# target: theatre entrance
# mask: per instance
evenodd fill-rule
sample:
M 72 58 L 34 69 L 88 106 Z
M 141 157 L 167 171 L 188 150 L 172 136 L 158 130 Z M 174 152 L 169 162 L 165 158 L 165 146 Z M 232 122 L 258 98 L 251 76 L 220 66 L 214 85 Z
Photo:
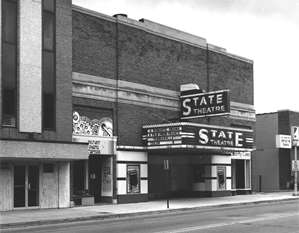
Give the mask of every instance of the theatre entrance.
M 101 201 L 101 192 L 102 186 L 101 188 L 102 182 L 102 162 L 101 156 L 97 155 L 90 155 L 89 160 L 89 191 L 92 196 L 94 196 L 95 200 L 95 203 L 97 203 Z

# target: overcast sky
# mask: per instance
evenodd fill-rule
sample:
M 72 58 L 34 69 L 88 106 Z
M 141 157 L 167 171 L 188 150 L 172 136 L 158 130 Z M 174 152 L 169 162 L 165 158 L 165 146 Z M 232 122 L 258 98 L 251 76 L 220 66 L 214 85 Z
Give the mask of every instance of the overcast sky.
M 290 109 L 295 111 L 299 111 L 299 0 L 183 0 L 72 0 L 74 4 L 100 12 L 104 14 L 111 15 L 119 13 L 125 13 L 130 18 L 138 20 L 144 18 L 206 38 L 208 42 L 222 47 L 226 48 L 228 52 L 254 60 L 254 78 L 255 106 L 257 113 L 271 112 L 283 109 Z

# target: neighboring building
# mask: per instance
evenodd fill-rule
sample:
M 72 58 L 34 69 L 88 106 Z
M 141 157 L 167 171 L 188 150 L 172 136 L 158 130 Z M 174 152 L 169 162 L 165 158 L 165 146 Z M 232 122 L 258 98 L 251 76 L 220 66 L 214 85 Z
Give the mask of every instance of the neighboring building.
M 137 21 L 120 14 L 112 17 L 71 5 L 71 0 L 56 1 L 52 0 L 1 0 L 1 21 L 2 43 L 1 49 L 0 136 L 0 175 L 0 210 L 7 210 L 19 207 L 31 207 L 50 208 L 71 206 L 71 201 L 77 205 L 86 205 L 104 201 L 118 203 L 143 201 L 168 196 L 205 196 L 228 195 L 251 192 L 251 152 L 254 148 L 253 133 L 255 126 L 255 112 L 253 104 L 253 61 L 228 53 L 224 49 L 207 43 L 205 39 L 143 19 Z M 201 91 L 211 92 L 202 103 L 207 108 L 201 114 L 208 114 L 211 109 L 224 111 L 221 106 L 211 106 L 226 101 L 225 108 L 229 114 L 197 118 L 181 116 L 181 100 L 192 94 L 198 95 Z M 191 108 L 186 101 L 185 109 Z
M 252 161 L 252 185 L 254 191 L 261 191 L 265 192 L 272 191 L 284 190 L 293 188 L 294 174 L 291 169 L 291 161 L 294 160 L 294 149 L 284 148 L 278 148 L 276 145 L 276 135 L 291 135 L 291 126 L 299 126 L 299 112 L 287 110 L 280 110 L 282 111 L 261 114 L 257 114 L 256 127 L 256 151 L 253 152 Z
M 70 161 L 89 158 L 85 144 L 72 143 L 72 30 L 71 26 L 72 18 L 71 1 L 58 1 L 44 0 L 42 5 L 42 0 L 1 0 L 0 18 L 1 46 L 0 52 L 1 56 L 0 107 L 0 157 L 1 161 L 0 174 L 0 210 L 10 210 L 14 208 L 34 207 L 47 208 L 70 207 Z

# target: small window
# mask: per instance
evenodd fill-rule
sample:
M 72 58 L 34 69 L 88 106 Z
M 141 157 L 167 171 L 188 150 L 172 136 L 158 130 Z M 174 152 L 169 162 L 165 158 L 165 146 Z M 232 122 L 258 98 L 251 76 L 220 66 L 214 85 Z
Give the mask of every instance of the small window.
M 45 164 L 43 166 L 43 172 L 46 173 L 53 173 L 54 171 L 54 165 L 49 163 Z
M 220 166 L 218 167 L 217 168 L 217 178 L 218 186 L 218 190 L 225 190 L 226 188 L 226 167 L 224 166 Z
M 140 193 L 140 166 L 138 165 L 128 165 L 127 168 L 127 193 Z

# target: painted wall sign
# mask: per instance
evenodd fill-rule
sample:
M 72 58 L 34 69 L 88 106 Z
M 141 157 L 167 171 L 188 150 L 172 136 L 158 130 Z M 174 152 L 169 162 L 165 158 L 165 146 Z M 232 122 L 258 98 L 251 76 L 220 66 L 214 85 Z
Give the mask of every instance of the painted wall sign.
M 214 148 L 236 148 L 253 149 L 254 145 L 253 130 L 216 126 L 207 125 L 184 122 L 180 123 L 169 124 L 154 126 L 143 126 L 143 139 L 145 143 L 149 148 L 154 147 L 166 145 L 191 145 Z
M 197 90 L 194 90 L 193 93 L 186 95 L 180 95 L 181 107 L 181 119 L 186 119 L 202 117 L 208 116 L 223 115 L 230 113 L 230 105 L 229 90 L 223 90 L 205 93 L 201 93 Z
M 292 143 L 291 136 L 289 135 L 276 135 L 276 147 L 279 148 L 285 148 L 289 149 L 292 148 Z

